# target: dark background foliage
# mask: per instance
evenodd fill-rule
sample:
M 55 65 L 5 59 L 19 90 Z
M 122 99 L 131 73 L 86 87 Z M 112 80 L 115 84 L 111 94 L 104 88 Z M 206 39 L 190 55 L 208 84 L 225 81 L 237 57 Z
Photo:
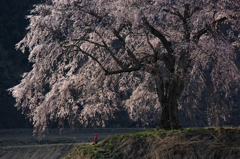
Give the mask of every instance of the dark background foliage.
M 0 3 L 0 128 L 10 128 L 31 127 L 31 124 L 25 118 L 23 114 L 14 107 L 15 101 L 13 97 L 7 92 L 7 89 L 19 83 L 21 79 L 21 75 L 25 72 L 29 71 L 31 69 L 31 65 L 28 61 L 28 53 L 23 54 L 19 51 L 15 51 L 15 44 L 21 40 L 27 32 L 25 28 L 26 28 L 29 22 L 25 18 L 29 11 L 35 3 L 38 3 L 42 0 L 1 0 Z

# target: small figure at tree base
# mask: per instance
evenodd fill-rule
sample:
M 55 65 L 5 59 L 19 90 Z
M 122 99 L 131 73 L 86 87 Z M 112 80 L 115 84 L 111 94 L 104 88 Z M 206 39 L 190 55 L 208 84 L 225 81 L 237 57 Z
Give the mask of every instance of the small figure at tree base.
M 94 144 L 97 144 L 98 143 L 97 134 L 95 134 L 94 140 Z

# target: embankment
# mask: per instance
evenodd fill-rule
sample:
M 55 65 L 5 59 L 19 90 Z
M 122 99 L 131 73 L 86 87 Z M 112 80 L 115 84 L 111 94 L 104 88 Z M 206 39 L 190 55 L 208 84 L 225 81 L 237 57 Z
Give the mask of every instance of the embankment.
M 116 135 L 109 137 L 95 145 L 90 145 L 81 146 L 76 149 L 72 152 L 67 155 L 64 159 L 94 159 L 92 158 L 101 159 L 111 159 L 109 158 L 118 159 L 177 159 L 240 159 L 240 128 L 200 128 L 194 129 L 190 128 L 179 131 L 151 130 L 142 132 L 138 132 L 121 135 Z
M 33 129 L 5 129 L 0 130 L 0 159 L 58 159 L 66 155 L 77 147 L 84 147 L 93 141 L 96 132 L 98 134 L 98 138 L 100 141 L 105 139 L 110 135 L 121 134 L 128 133 L 134 131 L 143 131 L 143 129 L 138 129 L 130 128 L 132 129 L 120 128 L 115 129 L 105 128 L 83 128 L 81 129 L 76 129 L 73 131 L 69 129 L 64 129 L 60 134 L 58 129 L 50 129 L 48 134 L 43 138 L 39 140 L 38 136 L 32 136 Z

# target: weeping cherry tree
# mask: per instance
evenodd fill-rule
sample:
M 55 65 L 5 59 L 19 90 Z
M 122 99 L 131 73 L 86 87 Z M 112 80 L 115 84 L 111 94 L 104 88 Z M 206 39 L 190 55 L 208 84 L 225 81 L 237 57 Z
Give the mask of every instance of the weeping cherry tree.
M 183 107 L 187 102 L 195 108 L 201 99 L 203 90 L 208 90 L 209 108 L 219 106 L 219 110 L 225 111 L 223 106 L 215 99 L 221 99 L 222 96 L 230 99 L 232 88 L 239 88 L 239 71 L 235 63 L 236 51 L 239 46 L 239 39 L 238 32 L 240 28 L 240 3 L 236 0 L 95 0 L 48 0 L 44 3 L 36 5 L 29 16 L 30 23 L 26 36 L 15 46 L 24 52 L 27 48 L 30 52 L 29 61 L 34 64 L 31 71 L 24 74 L 21 83 L 10 89 L 16 100 L 16 107 L 21 109 L 33 122 L 36 132 L 42 133 L 46 131 L 50 121 L 58 121 L 61 126 L 67 119 L 70 125 L 79 124 L 95 126 L 105 126 L 107 120 L 114 118 L 115 114 L 118 110 L 126 109 L 131 119 L 142 121 L 147 125 L 155 120 L 160 120 L 158 127 L 166 129 L 178 129 L 182 127 L 179 121 L 178 108 Z

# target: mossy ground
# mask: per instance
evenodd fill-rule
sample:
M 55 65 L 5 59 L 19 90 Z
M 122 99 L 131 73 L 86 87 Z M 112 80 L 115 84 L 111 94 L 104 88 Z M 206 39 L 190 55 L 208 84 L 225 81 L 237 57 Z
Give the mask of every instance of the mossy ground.
M 179 159 L 185 159 L 189 158 L 194 159 L 206 158 L 211 159 L 234 159 L 240 158 L 240 128 L 223 127 L 221 128 L 210 127 L 206 128 L 189 128 L 182 130 L 174 130 L 170 131 L 162 130 L 151 130 L 140 132 L 134 132 L 126 134 L 121 135 L 117 135 L 111 136 L 102 141 L 95 145 L 91 144 L 87 144 L 79 147 L 72 152 L 63 158 L 65 159 L 106 159 L 111 158 L 118 159 L 134 159 L 138 158 L 149 159 L 170 159 L 174 158 Z

